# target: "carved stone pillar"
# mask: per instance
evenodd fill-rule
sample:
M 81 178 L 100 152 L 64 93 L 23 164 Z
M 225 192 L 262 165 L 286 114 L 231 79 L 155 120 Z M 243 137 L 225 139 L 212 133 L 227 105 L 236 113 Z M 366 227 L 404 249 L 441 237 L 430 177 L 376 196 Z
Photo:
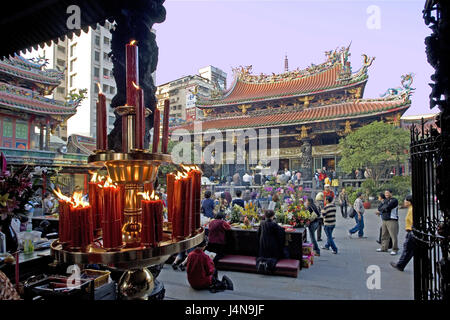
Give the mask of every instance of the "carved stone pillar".
M 300 158 L 301 162 L 301 171 L 303 179 L 304 180 L 311 180 L 312 178 L 312 151 L 311 140 L 309 139 L 304 139 L 301 148 L 301 154 Z
M 47 123 L 46 127 L 45 140 L 45 150 L 50 150 L 50 134 L 51 130 L 49 125 Z
M 39 150 L 43 150 L 44 148 L 44 132 L 43 125 L 40 125 L 39 130 L 40 128 L 39 141 Z

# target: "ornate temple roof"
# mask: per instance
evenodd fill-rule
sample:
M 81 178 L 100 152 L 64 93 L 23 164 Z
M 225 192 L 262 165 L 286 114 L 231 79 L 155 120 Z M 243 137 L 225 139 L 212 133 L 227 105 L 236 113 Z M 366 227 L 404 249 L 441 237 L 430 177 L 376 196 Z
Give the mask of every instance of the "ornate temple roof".
M 339 50 L 329 51 L 325 52 L 327 59 L 324 63 L 318 65 L 314 65 L 302 70 L 298 69 L 280 74 L 264 75 L 266 74 L 255 75 L 251 74 L 252 66 L 242 67 L 233 69 L 234 75 L 234 82 L 229 90 L 222 92 L 216 89 L 212 94 L 210 98 L 204 98 L 198 97 L 197 106 L 202 109 L 225 105 L 229 105 L 255 102 L 259 101 L 301 96 L 343 88 L 365 83 L 368 77 L 367 72 L 368 67 L 372 64 L 374 58 L 370 58 L 363 54 L 363 67 L 356 73 L 351 73 L 351 66 L 348 60 L 349 54 L 349 47 L 343 47 Z
M 224 130 L 225 129 L 237 129 L 267 127 L 313 123 L 321 121 L 354 119 L 362 117 L 391 114 L 397 112 L 402 113 L 410 106 L 411 102 L 408 97 L 404 97 L 377 99 L 363 99 L 311 108 L 293 110 L 289 108 L 274 109 L 265 111 L 258 114 L 249 114 L 241 116 L 205 120 L 201 122 L 203 131 L 210 129 Z M 171 130 L 180 129 L 186 129 L 193 132 L 194 126 L 194 122 L 186 125 L 173 128 Z
M 73 135 L 70 135 L 68 140 L 69 150 L 73 152 L 80 152 L 87 155 L 93 154 L 93 153 L 96 148 L 96 139 L 91 137 L 84 136 L 75 134 L 71 134 Z
M 79 102 L 77 101 L 72 101 L 64 102 L 44 97 L 38 93 L 28 89 L 11 85 L 0 81 L 0 107 L 10 109 L 10 110 L 24 112 L 41 115 L 58 116 L 62 118 L 66 118 L 76 113 L 76 108 Z
M 44 68 L 48 62 L 45 59 L 41 58 L 32 59 L 31 61 L 20 56 L 15 55 L 15 56 L 10 58 L 6 58 L 0 61 L 0 72 L 19 79 L 24 79 L 43 84 L 47 86 L 54 87 L 58 86 L 64 77 L 64 73 L 57 70 L 51 69 L 44 70 Z

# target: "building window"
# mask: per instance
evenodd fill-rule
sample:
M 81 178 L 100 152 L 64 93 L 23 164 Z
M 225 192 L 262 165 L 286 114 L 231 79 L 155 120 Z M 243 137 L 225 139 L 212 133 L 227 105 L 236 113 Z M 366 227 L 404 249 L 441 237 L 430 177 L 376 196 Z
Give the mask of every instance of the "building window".
M 18 120 L 16 120 L 16 139 L 27 140 L 28 140 L 28 126 L 27 122 Z
M 94 67 L 94 77 L 97 77 L 98 79 L 99 75 L 99 68 L 98 67 Z
M 62 94 L 66 93 L 65 92 L 65 88 L 63 87 L 57 87 L 57 93 Z
M 109 76 L 109 70 L 105 68 L 103 68 L 103 76 L 107 76 L 105 77 Z
M 95 84 L 94 87 L 94 92 L 97 93 L 99 92 L 97 84 Z
M 61 59 L 57 59 L 57 65 L 60 66 L 64 67 L 65 65 L 65 61 Z
M 110 93 L 113 94 L 115 93 L 115 88 L 112 86 L 110 86 Z
M 3 137 L 10 138 L 14 137 L 13 136 L 13 124 L 11 119 L 7 118 L 3 118 Z
M 99 61 L 100 59 L 100 52 L 98 51 L 94 51 L 94 57 L 95 61 Z
M 182 109 L 182 105 L 178 105 L 178 110 L 181 110 Z
M 63 46 L 58 45 L 57 48 L 58 51 L 62 53 L 65 53 L 66 51 L 65 47 Z
M 103 87 L 103 91 L 104 93 L 108 92 L 108 85 L 104 84 Z
M 75 63 L 77 59 L 72 59 L 74 60 L 70 61 L 70 72 L 74 71 L 75 65 Z
M 74 74 L 70 76 L 70 87 L 73 87 L 74 85 L 74 81 L 76 74 Z
M 76 44 L 74 44 L 70 46 L 70 55 L 71 57 L 74 56 L 75 52 Z
M 109 61 L 109 58 L 108 53 L 105 52 L 103 55 L 103 59 Z
M 109 45 L 110 42 L 109 37 L 108 39 L 105 35 L 104 39 L 104 43 L 105 45 Z
M 96 35 L 95 38 L 95 45 L 100 46 L 100 36 Z

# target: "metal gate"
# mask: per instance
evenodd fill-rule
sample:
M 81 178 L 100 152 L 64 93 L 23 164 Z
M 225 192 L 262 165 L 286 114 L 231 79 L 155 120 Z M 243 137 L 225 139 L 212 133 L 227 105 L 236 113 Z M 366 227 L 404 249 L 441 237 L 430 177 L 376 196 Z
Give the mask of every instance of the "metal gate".
M 446 179 L 445 183 L 450 183 L 450 173 L 439 172 L 442 160 L 442 152 L 450 152 L 444 149 L 443 137 L 436 129 L 426 130 L 423 120 L 421 126 L 411 126 L 411 144 L 410 148 L 411 154 L 413 202 L 413 235 L 415 239 L 414 268 L 414 295 L 416 300 L 448 300 L 448 277 L 449 271 L 448 262 L 449 252 L 448 239 L 444 231 L 448 221 L 440 207 L 437 186 L 439 184 L 438 179 Z

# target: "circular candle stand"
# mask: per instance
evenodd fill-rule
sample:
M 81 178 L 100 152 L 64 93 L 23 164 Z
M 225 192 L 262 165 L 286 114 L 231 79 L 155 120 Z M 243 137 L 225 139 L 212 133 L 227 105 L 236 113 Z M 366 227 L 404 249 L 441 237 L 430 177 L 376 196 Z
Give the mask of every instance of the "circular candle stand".
M 155 247 L 145 247 L 140 245 L 140 233 L 135 231 L 140 229 L 140 216 L 142 212 L 141 204 L 138 200 L 138 193 L 143 191 L 144 184 L 154 182 L 158 172 L 159 166 L 165 163 L 171 163 L 171 156 L 167 154 L 151 153 L 140 150 L 133 150 L 127 153 L 119 153 L 99 150 L 88 158 L 88 162 L 99 167 L 106 166 L 109 175 L 113 182 L 125 186 L 125 196 L 124 223 L 122 229 L 122 238 L 124 246 L 114 249 L 106 249 L 98 245 L 91 244 L 83 251 L 68 250 L 64 244 L 56 240 L 51 245 L 51 253 L 57 261 L 69 264 L 101 264 L 120 271 L 124 272 L 118 283 L 119 298 L 124 300 L 137 299 L 151 300 L 156 298 L 161 299 L 164 295 L 164 287 L 147 268 L 154 268 L 168 260 L 171 255 L 193 248 L 202 242 L 204 238 L 204 228 L 199 228 L 189 237 L 182 239 L 172 240 L 170 222 L 166 227 L 163 233 L 163 240 Z

